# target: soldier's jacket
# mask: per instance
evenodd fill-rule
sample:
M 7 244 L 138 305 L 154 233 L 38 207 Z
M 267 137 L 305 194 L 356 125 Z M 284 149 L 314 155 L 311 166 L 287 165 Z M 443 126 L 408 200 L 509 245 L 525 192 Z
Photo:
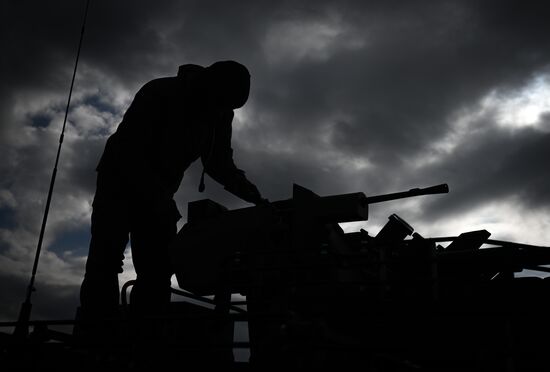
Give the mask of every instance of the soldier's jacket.
M 148 195 L 155 194 L 171 198 L 179 187 L 185 171 L 191 163 L 200 158 L 207 174 L 226 187 L 227 190 L 247 201 L 256 202 L 260 195 L 255 186 L 246 179 L 244 172 L 235 166 L 231 145 L 233 110 L 214 110 L 201 100 L 202 92 L 184 79 L 176 77 L 166 77 L 150 81 L 139 90 L 114 134 L 109 137 L 104 152 L 97 168 L 98 171 L 117 175 L 125 180 L 140 194 Z

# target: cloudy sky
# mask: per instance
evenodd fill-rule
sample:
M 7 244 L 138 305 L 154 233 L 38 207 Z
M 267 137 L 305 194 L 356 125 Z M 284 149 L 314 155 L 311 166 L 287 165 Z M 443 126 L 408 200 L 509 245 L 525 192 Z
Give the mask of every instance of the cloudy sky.
M 181 63 L 208 65 L 217 60 L 234 59 L 248 66 L 252 76 L 251 96 L 246 106 L 235 113 L 233 146 L 237 163 L 270 200 L 289 199 L 294 182 L 323 195 L 362 191 L 371 195 L 448 182 L 451 193 L 373 205 L 367 222 L 345 226 L 349 229 L 365 228 L 374 235 L 395 212 L 425 236 L 447 236 L 484 228 L 496 239 L 550 246 L 550 171 L 545 161 L 550 157 L 550 26 L 548 10 L 538 1 L 216 1 L 116 1 L 92 0 L 37 278 L 32 318 L 38 319 L 69 318 L 74 315 L 89 241 L 89 224 L 97 164 L 107 137 L 115 130 L 138 88 L 153 78 L 175 75 Z M 85 1 L 21 1 L 1 2 L 0 115 L 0 320 L 15 320 L 30 276 L 74 65 Z M 232 208 L 247 206 L 207 178 L 206 193 L 197 193 L 200 167 L 197 163 L 188 170 L 176 198 L 185 221 L 187 202 L 208 197 Z M 134 276 L 129 258 L 121 282 Z

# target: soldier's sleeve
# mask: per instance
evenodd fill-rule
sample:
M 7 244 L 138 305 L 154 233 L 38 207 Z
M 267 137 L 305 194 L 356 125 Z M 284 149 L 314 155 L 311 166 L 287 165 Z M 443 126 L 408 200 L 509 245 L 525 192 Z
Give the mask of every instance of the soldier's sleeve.
M 233 150 L 231 146 L 233 112 L 232 111 L 222 114 L 221 123 L 218 123 L 214 132 L 212 145 L 210 149 L 205 149 L 201 157 L 203 165 L 207 174 L 219 183 L 223 185 L 226 190 L 245 201 L 256 204 L 263 202 L 263 198 L 255 185 L 246 178 L 245 172 L 236 166 L 233 159 Z

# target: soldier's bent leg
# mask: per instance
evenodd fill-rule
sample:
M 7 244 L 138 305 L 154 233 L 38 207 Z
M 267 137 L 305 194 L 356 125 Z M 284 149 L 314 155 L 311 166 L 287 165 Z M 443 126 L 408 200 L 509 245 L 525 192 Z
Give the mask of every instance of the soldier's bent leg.
M 170 280 L 172 273 L 169 258 L 169 245 L 176 236 L 177 230 L 175 220 L 169 216 L 162 215 L 155 218 L 147 218 L 133 226 L 131 234 L 132 257 L 137 276 L 137 280 L 131 293 L 130 302 L 140 312 L 153 316 L 161 314 L 170 301 Z

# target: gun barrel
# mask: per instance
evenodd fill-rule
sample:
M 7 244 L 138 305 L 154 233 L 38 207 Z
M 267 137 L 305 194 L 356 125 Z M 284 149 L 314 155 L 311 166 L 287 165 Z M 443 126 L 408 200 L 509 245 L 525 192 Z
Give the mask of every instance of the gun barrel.
M 367 197 L 367 203 L 371 204 L 388 201 L 404 198 L 423 195 L 440 194 L 449 192 L 448 184 L 440 184 L 434 186 L 423 188 L 415 188 L 408 191 L 386 194 Z

